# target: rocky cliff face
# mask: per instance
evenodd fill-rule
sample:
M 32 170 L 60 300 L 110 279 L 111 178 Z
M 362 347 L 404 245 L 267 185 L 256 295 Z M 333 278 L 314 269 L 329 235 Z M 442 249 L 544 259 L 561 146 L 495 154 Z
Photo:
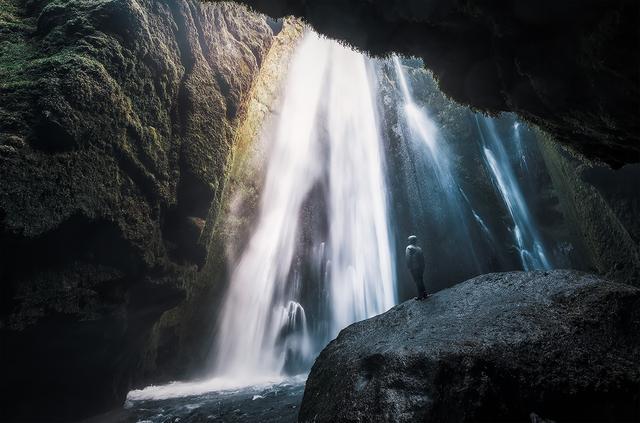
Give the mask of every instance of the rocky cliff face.
M 637 31 L 640 21 L 639 4 L 633 0 L 600 1 L 588 0 L 517 2 L 466 0 L 434 0 L 430 1 L 382 0 L 237 0 L 273 16 L 292 14 L 303 17 L 320 32 L 376 54 L 384 55 L 393 52 L 421 57 L 427 67 L 434 72 L 442 90 L 457 101 L 488 112 L 511 111 L 555 136 L 558 140 L 587 156 L 616 166 L 640 161 L 638 111 L 640 107 L 640 38 Z
M 637 421 L 640 417 L 640 289 L 614 283 L 578 271 L 525 272 L 484 275 L 440 292 L 424 301 L 410 300 L 381 315 L 346 328 L 320 355 L 310 372 L 299 417 L 302 422 L 400 422 L 535 421 L 539 418 L 555 421 Z
M 615 171 L 603 166 L 597 166 L 583 161 L 563 149 L 547 137 L 540 137 L 543 155 L 560 200 L 560 206 L 570 222 L 580 254 L 592 269 L 612 280 L 635 285 L 640 285 L 640 223 L 638 219 L 640 215 L 640 164 L 628 165 L 619 170 Z
M 2 411 L 12 418 L 71 419 L 119 405 L 134 379 L 150 329 L 163 312 L 179 304 L 205 264 L 237 126 L 245 114 L 247 95 L 278 30 L 274 23 L 232 4 L 202 5 L 197 1 L 153 0 L 64 1 L 4 0 L 0 2 L 0 250 L 2 365 Z
M 206 262 L 194 279 L 186 288 L 187 297 L 179 306 L 165 313 L 153 328 L 150 341 L 145 349 L 145 358 L 140 371 L 141 380 L 159 382 L 168 380 L 201 378 L 206 373 L 211 362 L 211 348 L 216 329 L 216 320 L 229 280 L 229 276 L 248 240 L 258 210 L 268 146 L 260 136 L 262 128 L 269 123 L 279 99 L 281 85 L 288 73 L 281 71 L 287 68 L 291 56 L 303 32 L 303 26 L 295 20 L 286 20 L 276 27 L 279 31 L 264 59 L 260 70 L 254 79 L 252 88 L 246 97 L 245 107 L 246 111 L 235 131 L 222 195 L 215 201 L 218 206 Z

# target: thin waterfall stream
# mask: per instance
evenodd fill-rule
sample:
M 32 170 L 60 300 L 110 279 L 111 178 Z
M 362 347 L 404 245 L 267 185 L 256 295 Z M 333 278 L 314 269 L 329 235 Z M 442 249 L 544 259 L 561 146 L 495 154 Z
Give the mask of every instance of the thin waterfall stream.
M 475 118 L 486 162 L 491 172 L 496 186 L 499 191 L 513 223 L 512 230 L 514 241 L 518 249 L 522 265 L 524 270 L 548 270 L 552 268 L 548 255 L 538 232 L 519 184 L 502 141 L 497 132 L 494 122 L 488 118 L 476 115 Z M 513 125 L 516 133 L 516 145 L 522 162 L 526 164 L 519 136 L 518 126 Z
M 469 262 L 470 266 L 474 268 L 477 273 L 481 273 L 482 268 L 478 260 L 469 227 L 469 214 L 473 215 L 477 223 L 481 225 L 481 230 L 488 230 L 472 206 L 463 190 L 458 183 L 451 162 L 451 154 L 435 123 L 430 117 L 427 111 L 415 102 L 405 69 L 398 57 L 393 56 L 393 63 L 401 95 L 401 102 L 399 108 L 402 119 L 402 137 L 409 152 L 408 156 L 414 168 L 414 176 L 417 186 L 423 185 L 428 176 L 424 173 L 432 173 L 436 182 L 436 186 L 430 186 L 425 188 L 441 195 L 437 205 L 431 204 L 424 204 L 424 196 L 419 194 L 411 199 L 416 203 L 413 207 L 418 208 L 428 207 L 441 209 L 438 218 L 448 227 L 456 227 L 459 233 L 460 241 L 467 245 L 461 251 L 460 258 Z M 430 238 L 424 242 L 433 242 Z

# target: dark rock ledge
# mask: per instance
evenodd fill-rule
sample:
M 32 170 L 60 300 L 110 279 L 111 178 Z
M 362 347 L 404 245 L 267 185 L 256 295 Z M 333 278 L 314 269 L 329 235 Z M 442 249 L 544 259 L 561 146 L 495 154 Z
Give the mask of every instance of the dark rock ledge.
M 301 422 L 342 422 L 385 421 L 403 422 L 526 421 L 541 419 L 557 421 L 640 421 L 640 289 L 607 281 L 588 274 L 572 271 L 526 272 L 483 275 L 439 293 L 424 302 L 410 300 L 381 315 L 346 328 L 319 356 L 308 379 L 300 414 Z

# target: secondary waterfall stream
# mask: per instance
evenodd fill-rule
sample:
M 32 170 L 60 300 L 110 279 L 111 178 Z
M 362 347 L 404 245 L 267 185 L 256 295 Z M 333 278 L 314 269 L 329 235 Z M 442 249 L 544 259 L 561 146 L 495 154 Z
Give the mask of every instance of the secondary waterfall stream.
M 434 254 L 432 243 L 441 244 L 455 240 L 455 245 L 447 243 L 446 259 L 454 255 L 460 263 L 478 273 L 497 270 L 495 264 L 482 266 L 479 256 L 486 247 L 495 249 L 498 241 L 461 185 L 455 168 L 456 152 L 452 151 L 449 141 L 431 117 L 427 108 L 417 103 L 413 96 L 408 68 L 396 55 L 392 61 L 400 97 L 398 108 L 400 132 L 406 152 L 404 161 L 412 163 L 402 182 L 415 186 L 418 192 L 408 198 L 416 214 L 420 214 L 420 220 L 427 223 L 429 230 L 424 230 L 428 253 Z M 508 135 L 514 151 L 510 154 L 506 151 L 505 142 L 496 127 L 496 119 L 466 112 L 474 117 L 478 137 L 480 141 L 480 156 L 497 192 L 499 200 L 504 204 L 512 225 L 509 229 L 521 268 L 525 270 L 551 269 L 552 265 L 522 189 L 520 180 L 516 175 L 516 168 L 521 170 L 521 177 L 530 182 L 531 178 L 527 162 L 527 152 L 523 141 L 519 122 L 514 122 Z M 474 236 L 473 232 L 482 234 L 484 245 Z
M 505 149 L 502 140 L 499 136 L 494 123 L 491 119 L 476 115 L 475 118 L 485 160 L 491 172 L 494 182 L 502 197 L 513 223 L 512 234 L 519 253 L 522 265 L 524 270 L 547 270 L 552 268 L 542 241 L 531 216 L 528 205 L 524 197 Z M 518 126 L 514 125 L 514 140 L 521 164 L 526 167 L 526 160 L 522 148 Z
M 387 204 L 380 131 L 376 105 L 376 82 L 367 57 L 309 32 L 301 43 L 291 63 L 275 130 L 264 134 L 271 146 L 257 224 L 247 247 L 233 272 L 220 318 L 219 330 L 216 338 L 214 376 L 249 381 L 307 369 L 317 350 L 348 324 L 380 313 L 392 307 L 396 301 L 387 212 Z M 318 267 L 324 269 L 324 280 L 316 281 L 325 286 L 306 287 L 295 268 L 295 260 L 302 252 L 301 233 L 311 229 L 304 220 L 303 207 L 311 199 L 320 207 L 314 211 L 325 216 L 326 230 L 316 229 L 313 241 Z M 305 310 L 303 291 L 317 291 L 323 307 L 313 304 L 313 314 Z
M 441 136 L 435 123 L 429 116 L 428 112 L 415 102 L 406 71 L 399 58 L 395 55 L 392 60 L 401 95 L 400 98 L 399 113 L 402 119 L 400 126 L 407 153 L 407 160 L 412 163 L 412 177 L 407 174 L 406 179 L 414 179 L 419 191 L 429 190 L 438 196 L 437 203 L 425 201 L 427 197 L 421 192 L 411 198 L 412 206 L 415 210 L 427 208 L 440 210 L 433 216 L 421 215 L 422 221 L 439 220 L 442 228 L 446 228 L 449 236 L 458 237 L 458 259 L 467 262 L 478 274 L 483 270 L 477 258 L 469 226 L 469 221 L 476 221 L 483 231 L 488 231 L 487 227 L 472 206 L 462 188 L 458 185 L 451 161 L 451 155 L 445 139 Z M 425 181 L 429 180 L 428 173 L 433 174 L 436 185 L 426 186 Z M 423 242 L 432 243 L 433 239 L 428 239 Z

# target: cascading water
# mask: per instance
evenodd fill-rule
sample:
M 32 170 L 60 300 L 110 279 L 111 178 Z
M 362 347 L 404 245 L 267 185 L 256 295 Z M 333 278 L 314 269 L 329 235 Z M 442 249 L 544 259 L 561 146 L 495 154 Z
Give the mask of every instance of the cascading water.
M 353 322 L 384 312 L 396 303 L 393 263 L 391 252 L 385 181 L 380 131 L 376 111 L 376 86 L 368 59 L 338 44 L 310 33 L 303 39 L 291 64 L 275 132 L 266 134 L 272 147 L 268 157 L 266 179 L 261 198 L 260 214 L 254 232 L 233 273 L 219 321 L 219 330 L 216 337 L 214 375 L 252 382 L 257 379 L 276 376 L 289 369 L 301 369 L 313 359 L 314 345 L 321 347 L 342 328 Z M 320 295 L 325 307 L 312 307 L 314 312 L 305 311 L 305 292 L 311 290 L 294 270 L 296 260 L 303 254 L 300 239 L 302 233 L 312 234 L 316 259 L 324 270 L 324 279 L 315 282 L 328 284 L 312 289 Z M 315 195 L 315 204 L 320 204 L 327 226 L 324 230 L 311 228 L 304 222 L 303 207 Z
M 514 143 L 519 161 L 520 166 L 525 172 L 529 172 L 525 147 L 522 140 L 521 130 L 520 126 L 521 126 L 519 122 L 515 122 L 513 125 L 513 133 L 514 131 L 513 137 Z
M 460 193 L 469 207 L 474 218 L 474 219 L 481 229 L 487 238 L 489 240 L 493 243 L 496 243 L 493 235 L 485 222 L 475 210 L 472 205 L 470 200 L 461 188 L 459 188 Z
M 459 260 L 467 260 L 476 273 L 480 273 L 482 269 L 477 257 L 468 225 L 469 218 L 471 213 L 483 232 L 490 232 L 480 217 L 472 208 L 470 203 L 465 202 L 466 196 L 456 180 L 450 161 L 451 153 L 448 149 L 446 143 L 438 143 L 440 136 L 435 123 L 429 116 L 426 110 L 422 108 L 414 101 L 406 72 L 398 57 L 394 55 L 393 60 L 396 77 L 400 87 L 402 102 L 400 112 L 403 121 L 401 125 L 405 142 L 409 151 L 408 160 L 412 162 L 414 171 L 418 186 L 424 185 L 429 178 L 427 173 L 431 172 L 437 185 L 424 188 L 439 196 L 436 200 L 424 205 L 427 195 L 421 193 L 412 200 L 417 204 L 413 206 L 417 209 L 428 207 L 432 210 L 439 208 L 439 212 L 432 216 L 422 215 L 422 220 L 427 222 L 431 225 L 447 228 L 447 233 L 440 236 L 451 238 L 457 236 L 459 240 L 466 244 L 467 248 L 457 248 Z M 427 250 L 435 248 L 429 244 Z M 427 244 L 433 240 L 425 240 Z
M 417 105 L 413 99 L 409 85 L 407 81 L 407 77 L 398 57 L 395 55 L 393 59 L 404 102 L 403 109 L 405 116 L 407 126 L 413 138 L 417 139 L 423 143 L 427 147 L 430 159 L 431 166 L 433 167 L 438 182 L 441 188 L 449 197 L 455 195 L 455 183 L 454 178 L 449 166 L 447 155 L 442 153 L 442 146 L 438 146 L 437 139 L 438 129 L 434 123 L 428 116 L 426 112 Z
M 532 270 L 551 269 L 551 264 L 548 259 L 542 241 L 534 223 L 514 172 L 510 163 L 508 155 L 499 136 L 493 120 L 476 114 L 475 118 L 481 141 L 484 157 L 487 165 L 491 172 L 495 184 L 511 217 L 513 224 L 512 232 L 514 241 L 518 249 L 522 266 L 527 271 Z M 518 127 L 514 127 L 514 131 L 518 131 Z

